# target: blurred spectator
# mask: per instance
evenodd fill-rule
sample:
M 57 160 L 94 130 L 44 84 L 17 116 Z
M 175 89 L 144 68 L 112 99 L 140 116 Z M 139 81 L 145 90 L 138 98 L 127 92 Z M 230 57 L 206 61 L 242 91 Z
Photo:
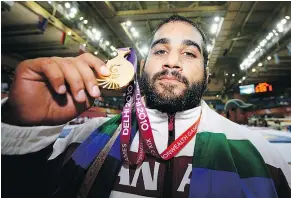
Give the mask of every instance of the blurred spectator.
M 246 110 L 254 106 L 251 104 L 246 103 L 241 100 L 237 99 L 231 99 L 226 102 L 224 109 L 226 113 L 226 117 L 232 121 L 237 123 L 240 124 L 248 124 L 248 118 L 247 120 Z

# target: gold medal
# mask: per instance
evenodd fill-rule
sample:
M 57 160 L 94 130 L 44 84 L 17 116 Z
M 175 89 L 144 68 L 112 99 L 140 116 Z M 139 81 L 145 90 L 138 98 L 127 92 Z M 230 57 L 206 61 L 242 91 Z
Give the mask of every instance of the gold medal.
M 117 51 L 118 55 L 114 58 L 108 61 L 106 64 L 110 72 L 110 76 L 106 77 L 101 77 L 97 78 L 97 79 L 99 86 L 105 89 L 121 89 L 128 85 L 132 80 L 134 76 L 134 69 L 133 65 L 124 57 L 126 56 L 130 53 L 130 49 L 128 47 L 128 50 L 119 50 Z

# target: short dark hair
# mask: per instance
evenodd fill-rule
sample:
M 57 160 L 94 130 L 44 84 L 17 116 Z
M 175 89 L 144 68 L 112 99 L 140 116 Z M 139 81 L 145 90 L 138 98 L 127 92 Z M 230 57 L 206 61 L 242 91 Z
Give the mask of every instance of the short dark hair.
M 184 22 L 189 24 L 196 28 L 198 30 L 202 37 L 202 51 L 204 59 L 204 67 L 208 66 L 207 65 L 208 57 L 208 52 L 206 46 L 208 41 L 207 37 L 201 27 L 195 22 L 185 17 L 178 15 L 172 15 L 172 16 L 162 21 L 157 27 L 153 33 L 153 35 L 164 25 L 170 22 Z

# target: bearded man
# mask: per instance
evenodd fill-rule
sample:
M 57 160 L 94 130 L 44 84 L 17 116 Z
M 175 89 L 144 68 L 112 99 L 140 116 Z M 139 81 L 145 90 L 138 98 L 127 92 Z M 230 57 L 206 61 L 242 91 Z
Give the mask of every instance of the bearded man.
M 99 75 L 108 76 L 109 72 L 101 60 L 89 54 L 84 54 L 75 58 L 39 58 L 22 62 L 17 68 L 14 81 L 8 99 L 2 100 L 2 196 L 7 197 L 69 197 L 116 198 L 120 197 L 135 198 L 156 197 L 163 198 L 180 197 L 202 198 L 211 197 L 254 197 L 258 198 L 291 197 L 291 171 L 288 165 L 278 153 L 266 140 L 247 129 L 228 120 L 211 110 L 201 98 L 207 86 L 208 73 L 206 66 L 207 61 L 206 38 L 202 30 L 189 19 L 175 15 L 162 22 L 154 33 L 149 52 L 145 61 L 140 82 L 141 92 L 144 97 L 144 103 L 138 91 L 135 98 L 136 116 L 129 108 L 120 115 L 113 118 L 95 118 L 75 128 L 65 138 L 57 138 L 66 123 L 88 109 L 100 94 L 93 70 Z

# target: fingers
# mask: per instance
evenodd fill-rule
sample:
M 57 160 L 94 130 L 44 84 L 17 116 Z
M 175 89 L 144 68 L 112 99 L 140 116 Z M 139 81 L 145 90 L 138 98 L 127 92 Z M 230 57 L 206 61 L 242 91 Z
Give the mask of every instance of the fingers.
M 100 96 L 100 93 L 97 81 L 95 76 L 91 68 L 89 67 L 88 67 L 87 63 L 81 60 L 76 60 L 76 67 L 80 74 L 82 78 L 85 85 L 87 91 L 91 96 L 95 98 Z
M 81 76 L 81 75 L 77 69 L 76 64 L 69 58 L 62 58 L 54 57 L 53 60 L 57 63 L 65 78 L 65 80 L 69 85 L 71 92 L 74 98 L 77 102 L 85 102 L 87 97 L 85 91 L 84 87 L 85 88 L 83 80 Z
M 43 64 L 41 68 L 41 70 L 45 75 L 49 81 L 53 88 L 57 93 L 62 94 L 66 93 L 65 78 L 63 73 L 60 68 L 58 64 L 53 61 L 47 64 Z
M 29 60 L 25 63 L 23 65 L 28 68 L 36 73 L 32 80 L 42 80 L 41 73 L 46 77 L 56 93 L 63 94 L 70 90 L 73 97 L 77 102 L 85 102 L 88 98 L 89 95 L 94 98 L 100 97 L 100 92 L 94 71 L 90 68 L 92 68 L 96 71 L 97 75 L 105 76 L 109 76 L 110 72 L 103 61 L 89 53 L 85 53 L 75 58 L 62 58 L 58 57 L 46 58 L 41 58 Z M 65 87 L 66 82 L 69 86 Z M 29 78 L 33 75 L 29 74 Z
M 43 80 L 43 74 L 47 79 L 50 83 L 55 91 L 60 94 L 64 94 L 66 92 L 65 81 L 63 73 L 60 69 L 58 64 L 50 58 L 38 58 L 34 59 L 29 59 L 22 62 L 20 64 L 17 68 L 16 73 L 23 78 L 30 80 L 41 81 Z
M 108 69 L 103 61 L 93 55 L 89 53 L 85 53 L 76 58 L 79 59 L 80 59 L 85 62 L 90 66 L 96 71 L 98 75 L 105 76 L 109 76 L 110 74 L 110 73 L 109 69 Z

